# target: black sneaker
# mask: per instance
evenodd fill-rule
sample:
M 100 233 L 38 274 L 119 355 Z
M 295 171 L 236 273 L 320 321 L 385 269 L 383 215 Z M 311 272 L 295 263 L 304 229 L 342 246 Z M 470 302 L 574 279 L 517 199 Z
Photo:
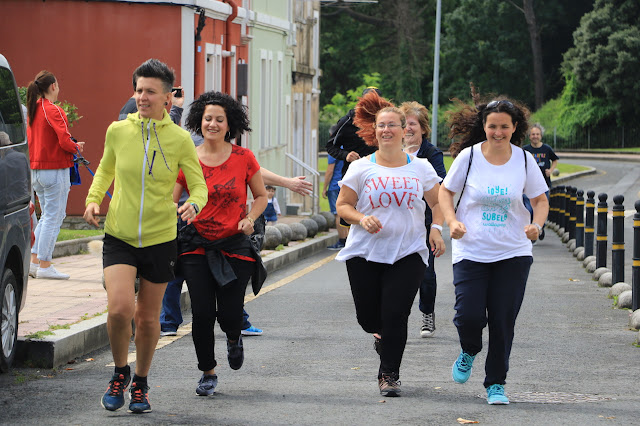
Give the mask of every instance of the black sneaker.
M 229 365 L 233 370 L 237 370 L 241 368 L 243 364 L 244 358 L 242 338 L 240 335 L 238 339 L 235 343 L 231 343 L 227 338 L 228 359 Z
M 150 405 L 148 397 L 148 393 L 149 387 L 146 383 L 138 385 L 136 382 L 133 382 L 130 389 L 130 397 L 131 399 L 128 410 L 129 412 L 138 414 L 141 413 L 147 413 L 152 411 Z
M 379 379 L 379 387 L 381 395 L 387 397 L 395 397 L 400 396 L 401 390 L 400 388 L 401 382 L 398 380 L 399 378 L 397 373 L 383 373 Z
M 423 314 L 423 319 L 420 333 L 423 338 L 433 337 L 436 329 L 435 324 L 435 313 L 433 312 L 429 314 Z
M 115 411 L 121 408 L 125 403 L 124 393 L 131 380 L 130 374 L 114 373 L 106 391 L 101 400 L 102 407 L 110 411 Z
M 545 236 L 545 232 L 544 227 L 541 231 L 540 236 L 539 234 L 539 239 L 540 241 L 544 240 Z
M 196 394 L 200 396 L 208 396 L 212 395 L 215 391 L 215 387 L 217 386 L 218 380 L 217 375 L 207 375 L 203 374 L 201 379 L 199 381 L 198 385 L 196 389 Z

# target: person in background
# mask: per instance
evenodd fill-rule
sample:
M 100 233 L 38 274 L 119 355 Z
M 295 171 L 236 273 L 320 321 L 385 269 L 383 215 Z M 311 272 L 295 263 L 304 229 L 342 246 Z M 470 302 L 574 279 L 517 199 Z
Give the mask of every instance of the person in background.
M 267 204 L 267 194 L 258 163 L 252 152 L 231 142 L 244 132 L 250 131 L 249 120 L 244 106 L 227 94 L 211 91 L 203 94 L 191 104 L 190 111 L 185 124 L 188 130 L 203 136 L 204 141 L 196 150 L 209 192 L 208 200 L 199 217 L 179 231 L 180 268 L 185 277 L 191 298 L 193 317 L 192 335 L 201 376 L 195 392 L 200 396 L 212 396 L 219 380 L 215 370 L 217 363 L 214 350 L 214 326 L 216 319 L 226 336 L 227 359 L 231 368 L 236 371 L 243 365 L 244 353 L 241 331 L 244 299 L 247 285 L 251 278 L 255 295 L 259 291 L 267 275 L 260 256 L 249 237 L 254 231 L 255 222 L 263 212 Z M 178 200 L 184 188 L 190 193 L 190 185 L 180 172 L 174 191 L 174 202 Z M 246 212 L 247 186 L 251 190 L 253 201 L 250 211 Z
M 552 187 L 551 182 L 552 173 L 556 170 L 559 158 L 554 151 L 549 145 L 542 143 L 542 140 L 545 130 L 540 123 L 534 123 L 529 130 L 529 136 L 530 144 L 524 146 L 523 149 L 531 153 L 536 161 L 541 171 L 549 189 Z M 529 198 L 523 194 L 523 201 L 533 220 L 533 210 Z M 542 231 L 538 240 L 543 240 L 545 235 L 544 226 L 544 222 L 542 225 Z M 546 191 L 547 199 L 549 199 L 549 191 Z
M 470 377 L 475 357 L 481 351 L 483 330 L 489 324 L 489 346 L 485 364 L 484 386 L 487 394 L 487 402 L 492 405 L 508 404 L 509 400 L 504 391 L 517 316 L 523 301 L 527 279 L 533 259 L 531 241 L 537 239 L 547 216 L 549 205 L 545 194 L 547 186 L 531 155 L 520 147 L 527 131 L 529 111 L 519 103 L 502 98 L 485 102 L 475 99 L 477 105 L 471 106 L 458 100 L 459 109 L 450 116 L 451 138 L 456 140 L 449 150 L 455 159 L 440 189 L 439 198 L 442 211 L 449 227 L 452 240 L 453 281 L 456 297 L 454 323 L 458 332 L 461 348 L 460 354 L 452 366 L 452 379 L 458 383 L 465 383 Z M 522 201 L 522 193 L 530 197 L 534 211 L 533 223 Z M 458 209 L 454 209 L 454 196 L 459 193 Z
M 180 125 L 183 111 L 184 98 L 182 88 L 183 87 L 179 86 L 171 90 L 171 107 L 169 113 L 170 118 L 176 125 Z M 134 88 L 134 94 L 125 104 L 120 111 L 118 118 L 119 121 L 126 119 L 128 114 L 137 112 L 138 111 L 135 100 L 135 81 L 133 82 Z M 175 95 L 180 94 L 180 97 Z
M 44 70 L 37 74 L 27 87 L 27 110 L 28 120 L 27 135 L 32 176 L 32 185 L 40 203 L 41 217 L 35 229 L 35 242 L 32 248 L 29 275 L 35 278 L 67 280 L 71 277 L 67 274 L 57 271 L 51 262 L 56 241 L 66 214 L 66 205 L 71 184 L 69 168 L 73 166 L 73 155 L 77 152 L 83 152 L 85 142 L 76 142 L 69 132 L 68 120 L 64 111 L 56 103 L 60 90 L 59 82 L 51 72 Z
M 274 225 L 281 213 L 277 198 L 275 197 L 276 191 L 275 187 L 270 185 L 266 185 L 267 194 L 268 198 L 268 203 L 266 208 L 263 214 L 265 217 L 268 225 Z
M 336 229 L 338 232 L 338 241 L 334 244 L 328 247 L 329 250 L 341 250 L 345 245 L 349 228 L 340 224 L 340 218 L 337 213 L 336 204 L 340 188 L 338 183 L 342 176 L 343 160 L 337 160 L 327 153 L 328 163 L 324 178 L 323 197 L 328 198 L 329 206 L 331 213 L 335 215 L 335 221 Z
M 345 261 L 358 321 L 364 331 L 374 334 L 374 346 L 380 357 L 378 383 L 381 396 L 400 396 L 400 367 L 406 343 L 408 318 L 429 258 L 424 221 L 425 199 L 432 209 L 434 224 L 443 224 L 443 218 L 438 207 L 439 178 L 428 162 L 420 161 L 402 151 L 402 143 L 406 121 L 403 112 L 373 92 L 361 97 L 356 108 L 356 124 L 362 129 L 361 134 L 367 143 L 378 146 L 378 150 L 369 156 L 354 162 L 343 178 L 337 202 L 338 213 L 346 222 L 356 225 L 350 231 L 345 248 L 338 253 L 336 260 Z M 445 251 L 444 242 L 438 229 L 434 228 L 430 237 L 430 243 L 436 257 Z
M 404 139 L 404 151 L 421 159 L 426 159 L 431 165 L 441 179 L 445 179 L 446 173 L 442 152 L 430 142 L 428 138 L 431 130 L 429 126 L 428 111 L 426 107 L 416 102 L 403 102 L 399 109 L 405 114 L 407 122 Z M 437 281 L 434 264 L 435 258 L 428 242 L 432 226 L 438 228 L 438 224 L 432 224 L 432 210 L 426 205 L 425 216 L 425 224 L 427 231 L 427 245 L 429 249 L 429 261 L 420 285 L 419 298 L 419 309 L 422 313 L 422 319 L 420 333 L 422 338 L 433 337 L 436 329 L 435 322 L 435 302 L 437 290 Z
M 128 115 L 125 120 L 112 123 L 107 130 L 103 155 L 87 197 L 84 218 L 88 223 L 98 227 L 99 206 L 110 185 L 114 182 L 114 191 L 106 218 L 103 252 L 104 275 L 108 301 L 107 327 L 115 368 L 112 378 L 100 404 L 109 411 L 116 411 L 125 404 L 124 392 L 131 382 L 129 413 L 150 413 L 148 376 L 160 331 L 159 315 L 167 282 L 175 278 L 174 269 L 177 258 L 176 223 L 176 208 L 172 196 L 179 170 L 184 175 L 190 189 L 190 197 L 177 211 L 184 221 L 191 222 L 205 205 L 207 198 L 207 188 L 194 146 L 188 133 L 173 123 L 165 109 L 171 97 L 171 90 L 175 79 L 173 71 L 165 64 L 156 59 L 149 59 L 138 67 L 133 74 L 137 112 Z M 136 323 L 135 343 L 137 356 L 133 378 L 128 363 L 128 352 L 132 331 L 132 319 Z M 136 276 L 140 277 L 139 291 L 136 298 L 135 289 Z

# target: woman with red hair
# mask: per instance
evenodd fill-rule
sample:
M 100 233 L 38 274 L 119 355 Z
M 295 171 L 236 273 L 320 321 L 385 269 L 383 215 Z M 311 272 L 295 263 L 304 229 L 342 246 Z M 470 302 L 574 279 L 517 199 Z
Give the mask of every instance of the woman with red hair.
M 400 396 L 399 370 L 407 338 L 408 317 L 428 261 L 425 221 L 425 199 L 433 211 L 433 222 L 442 225 L 443 217 L 438 206 L 439 177 L 430 165 L 403 152 L 403 137 L 406 120 L 403 113 L 373 91 L 362 97 L 357 106 L 355 123 L 361 128 L 360 135 L 369 145 L 378 145 L 378 151 L 366 157 L 354 161 L 340 183 L 341 188 L 337 203 L 338 215 L 348 223 L 358 225 L 352 227 L 345 246 L 336 258 L 346 264 L 358 321 L 365 331 L 375 335 L 374 346 L 380 357 L 378 380 L 380 392 L 383 396 Z M 445 247 L 439 230 L 433 229 L 429 241 L 436 257 L 444 253 Z

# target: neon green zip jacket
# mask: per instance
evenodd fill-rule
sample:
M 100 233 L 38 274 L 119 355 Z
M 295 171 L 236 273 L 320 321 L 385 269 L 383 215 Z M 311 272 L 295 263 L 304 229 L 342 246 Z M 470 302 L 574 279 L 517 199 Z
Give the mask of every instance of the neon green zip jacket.
M 165 110 L 162 120 L 142 119 L 138 113 L 129 114 L 126 120 L 114 122 L 107 129 L 103 155 L 86 199 L 86 205 L 92 202 L 100 204 L 114 179 L 114 191 L 105 222 L 105 232 L 135 247 L 141 248 L 167 242 L 177 238 L 177 214 L 172 195 L 179 170 L 183 170 L 191 193 L 187 203 L 194 202 L 202 210 L 208 200 L 208 191 L 194 145 L 188 132 L 173 123 Z

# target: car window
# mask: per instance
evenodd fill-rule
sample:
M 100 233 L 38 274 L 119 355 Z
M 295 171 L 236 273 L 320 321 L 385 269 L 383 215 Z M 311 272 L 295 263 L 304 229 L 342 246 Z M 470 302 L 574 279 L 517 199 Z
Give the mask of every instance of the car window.
M 26 139 L 25 128 L 23 125 L 23 116 L 22 107 L 17 99 L 15 82 L 9 69 L 0 66 L 0 146 L 23 143 Z

